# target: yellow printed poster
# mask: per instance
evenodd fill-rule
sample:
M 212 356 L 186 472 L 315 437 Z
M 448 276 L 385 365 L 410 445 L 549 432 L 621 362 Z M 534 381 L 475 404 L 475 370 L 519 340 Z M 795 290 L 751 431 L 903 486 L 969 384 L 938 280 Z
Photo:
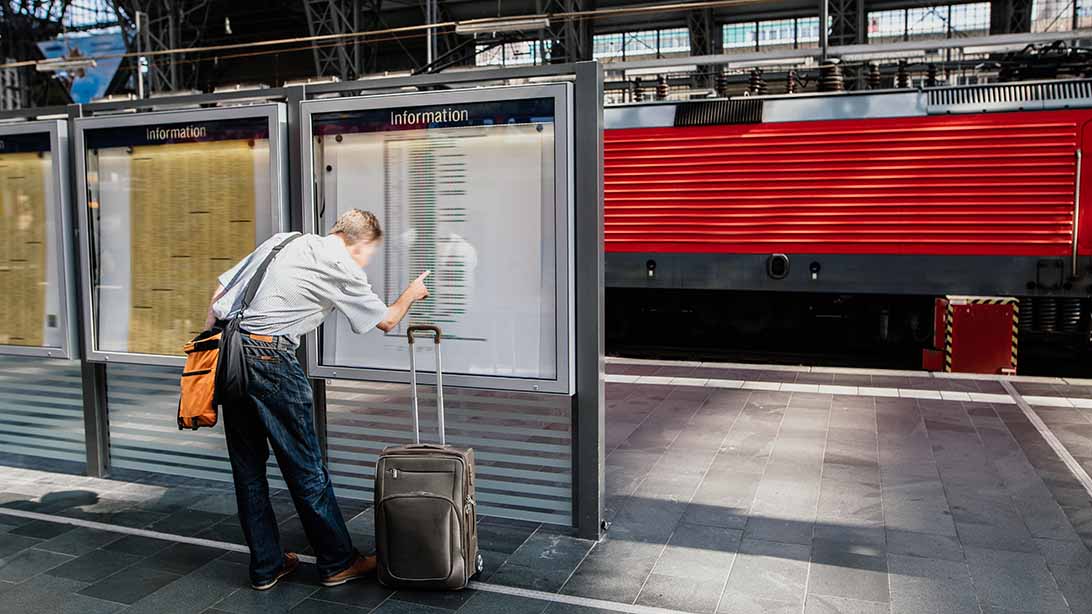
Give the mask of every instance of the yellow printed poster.
M 50 172 L 50 162 L 48 154 L 32 152 L 28 153 L 0 154 L 0 236 L 3 240 L 0 244 L 0 307 L 0 344 L 32 346 L 43 346 L 47 279 L 46 266 L 46 182 Z
M 255 182 L 253 141 L 235 140 L 133 147 L 131 163 L 131 261 L 132 289 L 128 348 L 130 352 L 172 355 L 180 354 L 182 345 L 202 330 L 217 276 L 249 253 L 255 247 Z

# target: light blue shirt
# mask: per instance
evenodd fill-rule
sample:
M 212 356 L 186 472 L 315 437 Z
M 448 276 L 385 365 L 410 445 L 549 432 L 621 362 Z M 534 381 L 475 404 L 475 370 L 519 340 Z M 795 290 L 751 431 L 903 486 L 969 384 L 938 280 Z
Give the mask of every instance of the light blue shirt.
M 256 296 L 244 314 L 241 327 L 248 332 L 261 335 L 281 335 L 298 344 L 299 337 L 317 328 L 334 309 L 344 313 L 354 333 L 361 334 L 373 329 L 385 316 L 388 307 L 373 291 L 365 273 L 352 259 L 341 238 L 335 235 L 325 236 L 306 234 L 285 246 L 270 266 Z M 274 247 L 293 233 L 279 233 L 265 241 L 252 253 L 218 278 L 225 291 L 212 307 L 217 317 L 223 319 L 238 309 L 244 289 L 257 268 Z

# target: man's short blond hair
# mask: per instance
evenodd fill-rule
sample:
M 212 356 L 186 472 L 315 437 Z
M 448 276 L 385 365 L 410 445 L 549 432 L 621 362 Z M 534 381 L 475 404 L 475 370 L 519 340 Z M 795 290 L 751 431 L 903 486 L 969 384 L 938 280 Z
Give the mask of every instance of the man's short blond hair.
M 369 242 L 380 239 L 383 233 L 377 218 L 372 212 L 356 209 L 352 209 L 339 216 L 330 234 L 341 234 L 348 245 L 354 245 L 362 241 Z

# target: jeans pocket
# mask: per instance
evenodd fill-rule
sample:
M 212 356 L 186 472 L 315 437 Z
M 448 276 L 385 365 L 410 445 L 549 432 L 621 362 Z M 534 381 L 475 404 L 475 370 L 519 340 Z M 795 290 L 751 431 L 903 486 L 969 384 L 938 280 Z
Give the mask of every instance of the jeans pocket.
M 279 393 L 284 379 L 281 372 L 282 360 L 275 352 L 257 352 L 250 353 L 246 356 L 249 377 L 248 386 L 250 394 L 259 399 L 266 400 L 271 398 Z

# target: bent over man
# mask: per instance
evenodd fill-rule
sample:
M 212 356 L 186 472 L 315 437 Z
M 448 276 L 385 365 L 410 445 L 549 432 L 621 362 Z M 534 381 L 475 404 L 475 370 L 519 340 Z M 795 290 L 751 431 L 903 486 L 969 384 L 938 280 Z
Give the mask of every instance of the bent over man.
M 397 327 L 415 301 L 427 298 L 426 272 L 412 282 L 389 308 L 372 290 L 363 269 L 383 238 L 379 222 L 371 212 L 352 210 L 339 217 L 329 236 L 303 235 L 284 247 L 268 269 L 257 295 L 243 314 L 241 325 L 245 360 L 249 376 L 248 403 L 223 408 L 225 433 L 231 463 L 241 526 L 251 552 L 250 577 L 253 588 L 266 591 L 299 566 L 298 555 L 282 551 L 266 475 L 267 451 L 272 448 L 308 539 L 315 552 L 323 585 L 336 586 L 370 573 L 375 567 L 375 556 L 361 556 L 354 547 L 337 503 L 314 428 L 312 390 L 295 354 L 300 336 L 317 328 L 335 308 L 346 316 L 354 332 L 360 334 L 376 327 L 387 332 Z M 266 256 L 292 233 L 283 233 L 273 236 L 221 277 L 209 311 L 208 327 L 217 319 L 225 319 L 238 309 L 245 286 Z

